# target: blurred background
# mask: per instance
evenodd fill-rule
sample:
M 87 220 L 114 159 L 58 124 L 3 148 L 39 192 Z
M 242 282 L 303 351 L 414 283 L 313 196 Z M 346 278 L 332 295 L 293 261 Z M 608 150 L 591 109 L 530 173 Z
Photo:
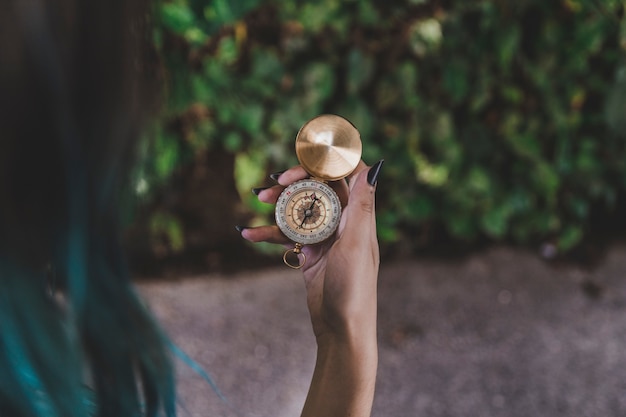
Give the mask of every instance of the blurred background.
M 258 245 L 253 249 L 242 241 L 233 226 L 272 223 L 273 207 L 258 203 L 250 188 L 272 184 L 267 175 L 297 164 L 293 142 L 300 125 L 320 113 L 335 113 L 350 119 L 360 131 L 364 145 L 363 159 L 370 164 L 384 157 L 386 162 L 378 194 L 378 230 L 384 258 L 430 252 L 445 254 L 502 242 L 537 249 L 548 258 L 579 252 L 622 234 L 626 201 L 626 24 L 622 0 L 497 1 L 493 0 L 302 1 L 298 0 L 174 0 L 157 3 L 154 42 L 165 88 L 161 110 L 141 149 L 142 164 L 136 173 L 134 187 L 141 205 L 130 222 L 129 246 L 137 271 L 153 274 L 169 268 L 216 270 L 263 264 L 275 249 Z
M 155 62 L 161 73 L 164 92 L 159 114 L 143 142 L 133 185 L 139 204 L 129 221 L 128 244 L 136 274 L 170 279 L 142 281 L 140 288 L 176 343 L 213 376 L 227 402 L 221 400 L 191 367 L 179 367 L 183 416 L 297 416 L 306 394 L 315 351 L 299 275 L 281 265 L 281 248 L 247 244 L 233 226 L 273 223 L 273 206 L 258 203 L 250 188 L 273 185 L 269 175 L 297 164 L 293 143 L 300 125 L 320 113 L 335 113 L 350 119 L 362 133 L 364 161 L 386 160 L 377 191 L 377 222 L 383 260 L 379 283 L 379 330 L 380 362 L 373 416 L 614 417 L 626 415 L 626 354 L 626 247 L 623 243 L 626 219 L 626 2 L 622 0 L 316 0 L 172 0 L 159 2 L 154 18 Z

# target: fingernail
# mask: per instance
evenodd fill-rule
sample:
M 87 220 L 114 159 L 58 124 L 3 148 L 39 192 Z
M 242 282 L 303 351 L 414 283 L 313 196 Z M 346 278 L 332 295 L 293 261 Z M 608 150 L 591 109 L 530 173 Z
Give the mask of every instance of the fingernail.
M 275 181 L 278 181 L 279 177 L 286 171 L 284 170 L 282 171 L 270 174 L 270 178 Z
M 258 196 L 260 192 L 264 190 L 270 188 L 268 187 L 257 187 L 252 189 L 252 193 L 253 193 Z
M 235 228 L 237 231 L 241 233 L 244 230 L 248 228 L 245 226 L 236 225 Z
M 368 173 L 367 177 L 367 181 L 370 185 L 374 186 L 377 182 L 381 169 L 382 166 L 384 162 L 384 159 L 382 159 L 379 161 L 371 167 Z

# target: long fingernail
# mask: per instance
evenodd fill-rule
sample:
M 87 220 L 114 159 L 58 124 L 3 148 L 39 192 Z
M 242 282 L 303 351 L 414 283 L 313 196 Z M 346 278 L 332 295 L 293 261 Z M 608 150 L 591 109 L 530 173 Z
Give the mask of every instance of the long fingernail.
M 237 231 L 241 233 L 244 230 L 248 228 L 249 227 L 238 225 L 236 225 L 235 228 Z
M 269 178 L 270 177 L 273 180 L 277 182 L 279 178 L 285 171 L 285 170 L 282 171 L 270 174 Z
M 372 186 L 374 186 L 377 182 L 382 166 L 384 162 L 384 159 L 382 159 L 379 161 L 371 167 L 368 173 L 367 178 L 367 182 Z
M 257 187 L 252 189 L 252 193 L 253 193 L 258 196 L 260 192 L 264 190 L 270 188 L 268 187 Z

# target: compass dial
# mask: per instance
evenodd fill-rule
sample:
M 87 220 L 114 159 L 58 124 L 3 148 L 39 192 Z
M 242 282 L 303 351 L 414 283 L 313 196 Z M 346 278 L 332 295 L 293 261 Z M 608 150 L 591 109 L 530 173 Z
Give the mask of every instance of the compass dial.
M 284 234 L 291 240 L 298 243 L 307 244 L 318 243 L 327 239 L 333 234 L 339 223 L 341 215 L 341 206 L 338 196 L 326 183 L 313 179 L 306 179 L 294 183 L 287 187 L 279 197 L 276 206 L 276 223 Z

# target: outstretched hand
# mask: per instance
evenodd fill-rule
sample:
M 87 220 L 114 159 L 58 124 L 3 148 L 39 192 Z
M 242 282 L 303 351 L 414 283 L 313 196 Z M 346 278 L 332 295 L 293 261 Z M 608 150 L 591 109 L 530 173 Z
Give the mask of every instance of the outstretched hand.
M 376 299 L 376 285 L 379 263 L 379 252 L 376 234 L 375 209 L 375 191 L 378 174 L 382 165 L 382 160 L 369 169 L 362 161 L 347 179 L 329 183 L 338 195 L 343 205 L 342 216 L 339 226 L 333 237 L 317 245 L 306 245 L 302 250 L 306 256 L 306 262 L 302 269 L 307 292 L 307 301 L 315 334 L 318 338 L 329 332 L 340 335 L 355 330 L 352 326 L 375 329 Z M 263 190 L 258 193 L 259 200 L 266 203 L 275 204 L 284 188 L 294 182 L 309 177 L 303 167 L 297 166 L 282 173 L 278 179 L 278 185 Z M 289 241 L 276 225 L 244 229 L 241 234 L 245 239 L 255 242 L 265 241 L 284 245 L 289 248 L 293 247 L 293 242 Z
M 301 417 L 341 417 L 345 416 L 366 417 L 370 415 L 373 401 L 378 357 L 376 329 L 377 294 L 377 281 L 379 265 L 379 250 L 376 234 L 375 209 L 375 192 L 378 176 L 383 160 L 369 168 L 361 161 L 348 179 L 329 183 L 338 194 L 343 207 L 340 223 L 334 236 L 319 244 L 306 246 L 302 249 L 306 257 L 306 263 L 302 268 L 307 294 L 307 302 L 318 347 L 316 366 Z M 261 201 L 274 204 L 286 186 L 309 176 L 302 167 L 294 167 L 281 174 L 276 186 L 258 191 L 258 196 Z M 265 241 L 284 245 L 290 249 L 293 245 L 275 225 L 242 229 L 243 238 L 255 242 Z

